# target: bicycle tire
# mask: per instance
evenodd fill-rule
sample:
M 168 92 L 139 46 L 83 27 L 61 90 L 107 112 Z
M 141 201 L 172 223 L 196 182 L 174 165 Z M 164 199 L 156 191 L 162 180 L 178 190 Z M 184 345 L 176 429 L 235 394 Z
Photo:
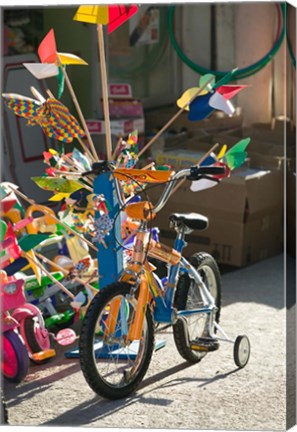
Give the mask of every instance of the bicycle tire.
M 25 346 L 18 333 L 12 331 L 8 331 L 3 333 L 3 342 L 2 371 L 4 378 L 8 381 L 16 383 L 20 383 L 24 379 L 27 374 L 29 367 L 29 357 L 28 352 Z
M 173 326 L 173 333 L 175 344 L 180 355 L 185 359 L 191 363 L 198 363 L 208 353 L 206 352 L 192 350 L 190 346 L 190 341 L 205 335 L 207 324 L 207 320 L 200 330 L 199 321 L 203 318 L 207 319 L 205 313 L 185 318 L 186 325 L 179 319 Z M 211 274 L 215 285 L 212 287 L 211 292 L 214 297 L 217 310 L 215 317 L 216 322 L 219 323 L 221 304 L 221 276 L 216 262 L 211 255 L 204 253 L 197 253 L 192 256 L 189 261 L 199 273 L 209 288 L 209 280 L 205 280 Z M 194 308 L 200 305 L 202 301 L 199 293 L 199 289 L 195 283 L 186 273 L 179 277 L 175 297 L 175 307 L 179 310 L 183 310 L 191 308 L 191 303 Z M 191 334 L 193 326 L 195 334 Z M 194 293 L 195 299 L 190 295 Z
M 36 332 L 40 331 L 40 325 L 35 319 L 31 317 L 27 317 L 22 324 L 23 332 L 24 332 L 23 337 L 26 341 L 29 350 L 32 354 L 37 353 L 44 350 L 50 349 L 51 345 L 49 334 L 45 337 L 41 335 L 43 338 L 42 344 L 38 343 Z M 42 364 L 48 362 L 49 358 L 45 358 L 47 359 L 42 360 L 30 359 L 36 364 Z
M 110 340 L 103 343 L 102 333 L 98 337 L 98 324 L 103 330 L 109 310 L 108 305 L 116 298 L 120 298 L 124 303 L 125 313 L 126 317 L 125 321 L 127 325 L 132 321 L 133 311 L 137 306 L 137 297 L 130 295 L 131 285 L 121 282 L 115 282 L 105 287 L 92 299 L 82 323 L 79 344 L 79 355 L 81 368 L 84 376 L 87 382 L 94 392 L 105 398 L 113 400 L 123 398 L 130 394 L 135 390 L 142 380 L 149 366 L 154 349 L 154 330 L 152 314 L 150 308 L 147 306 L 143 327 L 142 337 L 138 344 L 138 351 L 136 343 L 135 354 L 130 344 L 129 351 L 125 351 L 123 356 L 123 349 L 127 349 L 125 342 L 125 338 L 120 330 L 121 322 L 120 318 L 116 317 L 117 326 L 115 332 L 109 336 Z M 97 347 L 101 344 L 101 354 L 98 354 Z M 126 355 L 127 367 L 123 366 Z M 97 360 L 98 355 L 102 357 Z M 115 383 L 117 377 L 119 382 Z M 120 367 L 119 372 L 116 367 Z

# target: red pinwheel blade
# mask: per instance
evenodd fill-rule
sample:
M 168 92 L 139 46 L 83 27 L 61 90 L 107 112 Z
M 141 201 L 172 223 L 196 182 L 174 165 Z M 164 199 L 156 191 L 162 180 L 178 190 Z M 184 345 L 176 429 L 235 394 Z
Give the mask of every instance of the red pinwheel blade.
M 38 52 L 39 57 L 42 63 L 55 63 L 57 56 L 57 50 L 55 38 L 54 31 L 55 30 L 51 29 L 39 45 Z
M 247 85 L 223 85 L 216 89 L 218 93 L 219 93 L 224 96 L 224 98 L 228 100 L 232 98 L 238 93 L 245 88 L 249 86 Z
M 108 34 L 112 33 L 115 30 L 131 17 L 133 15 L 137 12 L 138 8 L 138 6 L 134 5 L 109 5 L 108 10 L 109 15 L 108 30 Z

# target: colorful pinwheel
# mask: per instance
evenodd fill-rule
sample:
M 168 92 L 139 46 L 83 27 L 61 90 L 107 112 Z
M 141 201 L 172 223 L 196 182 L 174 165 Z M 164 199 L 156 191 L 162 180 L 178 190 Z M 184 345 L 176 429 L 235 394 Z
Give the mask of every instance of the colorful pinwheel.
M 189 111 L 188 118 L 189 120 L 194 121 L 201 120 L 209 116 L 215 109 L 220 110 L 231 116 L 235 111 L 235 109 L 230 101 L 230 99 L 243 89 L 247 87 L 247 85 L 232 85 L 224 84 L 232 78 L 232 74 L 228 74 L 217 83 L 215 83 L 215 76 L 208 74 L 201 77 L 200 76 L 199 87 L 194 87 L 185 91 L 181 97 L 177 100 L 177 104 L 179 107 Z M 195 97 L 195 95 L 208 79 L 211 81 L 199 96 Z
M 250 138 L 245 138 L 236 143 L 230 150 L 226 152 L 227 145 L 223 146 L 217 157 L 214 153 L 213 153 L 206 158 L 201 165 L 224 166 L 225 168 L 225 172 L 223 175 L 211 176 L 214 180 L 208 179 L 207 178 L 200 180 L 192 182 L 190 189 L 194 192 L 204 190 L 210 188 L 214 186 L 223 178 L 229 176 L 231 171 L 235 169 L 240 167 L 245 161 L 247 156 L 246 148 L 250 142 Z
M 55 37 L 54 31 L 52 28 L 45 37 L 40 44 L 38 49 L 38 53 L 41 63 L 22 63 L 36 79 L 43 79 L 55 76 L 57 77 L 59 82 L 58 97 L 59 99 L 61 97 L 63 92 L 64 86 L 64 75 L 60 73 L 60 66 L 73 65 L 87 65 L 87 63 L 82 59 L 74 54 L 57 52 L 56 42 Z
M 115 30 L 137 12 L 138 8 L 136 5 L 107 5 L 97 6 L 93 5 L 91 6 L 80 6 L 77 11 L 73 19 L 79 21 L 85 22 L 93 24 L 99 24 L 108 25 L 108 34 L 112 33 Z

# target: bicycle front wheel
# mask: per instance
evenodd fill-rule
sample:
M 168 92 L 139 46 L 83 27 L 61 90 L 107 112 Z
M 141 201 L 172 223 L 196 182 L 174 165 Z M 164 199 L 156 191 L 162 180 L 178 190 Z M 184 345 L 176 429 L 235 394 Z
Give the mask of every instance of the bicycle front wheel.
M 135 390 L 142 380 L 149 366 L 154 348 L 154 331 L 152 313 L 147 306 L 140 339 L 128 343 L 126 336 L 134 319 L 138 298 L 130 294 L 131 287 L 128 283 L 116 282 L 104 288 L 92 299 L 82 323 L 79 347 L 81 368 L 87 382 L 94 392 L 108 399 L 119 399 L 127 396 Z M 112 307 L 116 301 L 117 308 Z
M 200 313 L 198 314 L 190 315 L 182 321 L 178 320 L 173 326 L 173 330 L 174 340 L 178 351 L 183 358 L 192 363 L 197 363 L 206 355 L 207 351 L 198 351 L 191 348 L 191 342 L 209 335 L 210 315 L 206 313 Z M 211 255 L 204 253 L 197 253 L 191 257 L 189 261 L 199 273 L 204 283 L 211 294 L 214 300 L 217 310 L 214 318 L 218 324 L 219 320 L 221 305 L 221 279 L 219 270 L 215 260 Z M 200 290 L 194 280 L 187 275 L 180 275 L 175 296 L 175 307 L 179 310 L 186 310 L 197 309 L 204 306 Z M 210 331 L 215 332 L 214 327 Z

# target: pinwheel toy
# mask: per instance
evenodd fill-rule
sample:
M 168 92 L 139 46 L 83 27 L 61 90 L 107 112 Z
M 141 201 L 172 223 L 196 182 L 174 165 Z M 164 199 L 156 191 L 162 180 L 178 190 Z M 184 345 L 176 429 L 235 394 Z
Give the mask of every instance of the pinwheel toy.
M 223 146 L 217 157 L 213 152 L 200 164 L 202 165 L 225 166 L 225 173 L 222 175 L 217 175 L 211 176 L 213 180 L 205 179 L 192 182 L 190 189 L 195 192 L 207 189 L 212 187 L 218 184 L 214 180 L 220 182 L 222 178 L 229 176 L 232 170 L 238 168 L 245 162 L 247 155 L 246 148 L 250 142 L 250 138 L 245 138 L 236 143 L 230 150 L 226 151 L 227 147 L 226 145 Z
M 199 86 L 188 89 L 183 94 L 177 101 L 177 105 L 181 108 L 182 106 L 187 111 L 189 111 L 188 118 L 189 120 L 194 121 L 201 120 L 209 116 L 215 109 L 225 112 L 228 116 L 232 116 L 235 111 L 234 107 L 230 101 L 235 95 L 248 86 L 246 85 L 232 85 L 224 84 L 232 78 L 232 73 L 228 74 L 215 84 L 215 76 L 210 74 L 204 75 L 200 77 Z M 199 89 L 202 88 L 207 80 L 211 80 L 210 81 L 203 91 L 197 96 L 196 95 Z
M 67 53 L 62 53 L 57 51 L 56 43 L 55 38 L 54 31 L 52 28 L 45 37 L 40 44 L 38 49 L 38 53 L 41 63 L 22 63 L 34 77 L 38 79 L 43 79 L 55 76 L 59 79 L 58 99 L 62 96 L 64 85 L 63 74 L 60 73 L 60 68 L 66 65 L 88 65 L 85 61 L 79 57 L 73 54 Z
M 64 89 L 64 80 L 65 80 L 82 125 L 92 153 L 92 157 L 95 160 L 99 160 L 90 134 L 85 120 L 76 96 L 66 71 L 66 65 L 88 65 L 85 61 L 76 55 L 67 53 L 62 53 L 57 51 L 54 29 L 51 29 L 41 42 L 38 49 L 38 53 L 41 63 L 24 63 L 24 66 L 38 79 L 42 79 L 57 75 L 59 82 L 58 95 L 58 99 L 61 97 Z M 87 152 L 88 149 L 83 142 L 81 144 Z

